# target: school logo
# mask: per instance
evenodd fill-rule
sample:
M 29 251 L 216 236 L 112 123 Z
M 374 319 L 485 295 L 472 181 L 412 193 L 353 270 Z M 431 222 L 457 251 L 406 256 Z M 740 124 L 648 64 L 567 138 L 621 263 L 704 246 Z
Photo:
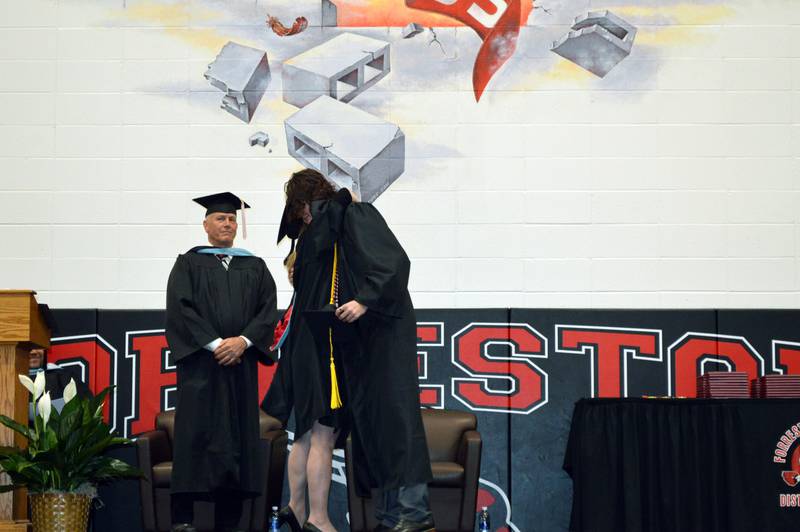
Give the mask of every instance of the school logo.
M 794 488 L 800 484 L 800 445 L 796 445 L 798 439 L 800 439 L 800 423 L 796 423 L 790 427 L 781 435 L 776 444 L 773 454 L 773 462 L 787 466 L 782 469 L 780 473 L 782 479 L 786 486 Z M 795 507 L 800 506 L 800 493 L 780 493 L 778 503 L 781 508 Z
M 800 445 L 794 449 L 791 459 L 792 470 L 782 472 L 782 477 L 784 481 L 788 486 L 793 487 L 797 485 L 800 480 L 800 464 L 798 458 L 800 458 Z

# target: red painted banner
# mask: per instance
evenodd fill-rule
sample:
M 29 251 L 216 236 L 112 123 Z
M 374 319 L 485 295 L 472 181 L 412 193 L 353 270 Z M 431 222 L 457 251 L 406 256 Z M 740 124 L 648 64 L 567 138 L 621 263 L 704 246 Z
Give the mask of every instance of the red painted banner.
M 476 100 L 479 101 L 486 87 L 493 76 L 515 52 L 520 28 L 521 9 L 519 0 L 406 0 L 406 7 L 442 14 L 458 20 L 476 31 L 483 42 L 477 55 L 473 71 L 473 88 Z

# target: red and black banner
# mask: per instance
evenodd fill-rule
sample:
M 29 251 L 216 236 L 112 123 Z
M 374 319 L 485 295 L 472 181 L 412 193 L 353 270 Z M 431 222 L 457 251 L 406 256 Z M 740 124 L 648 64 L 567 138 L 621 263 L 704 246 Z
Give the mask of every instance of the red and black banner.
M 572 484 L 562 467 L 573 406 L 582 397 L 694 396 L 697 375 L 710 370 L 747 371 L 751 378 L 770 373 L 800 373 L 800 311 L 786 310 L 594 310 L 467 309 L 461 310 L 417 310 L 417 350 L 421 402 L 425 407 L 469 410 L 477 414 L 484 443 L 479 506 L 489 506 L 493 530 L 568 530 Z M 95 392 L 110 384 L 117 386 L 105 412 L 117 432 L 133 437 L 152 428 L 156 413 L 175 406 L 175 370 L 163 333 L 164 311 L 56 310 L 58 326 L 47 361 L 78 366 Z M 123 483 L 102 492 L 106 506 L 94 513 L 97 530 L 139 530 L 138 493 L 135 484 Z M 346 493 L 342 485 L 341 455 L 334 458 L 334 484 L 331 507 L 336 526 L 345 529 Z M 268 388 L 275 366 L 260 369 L 262 396 Z M 775 448 L 764 449 L 765 467 L 770 467 Z M 782 494 L 787 501 L 793 488 L 786 485 Z M 773 438 L 778 441 L 787 427 L 781 427 Z

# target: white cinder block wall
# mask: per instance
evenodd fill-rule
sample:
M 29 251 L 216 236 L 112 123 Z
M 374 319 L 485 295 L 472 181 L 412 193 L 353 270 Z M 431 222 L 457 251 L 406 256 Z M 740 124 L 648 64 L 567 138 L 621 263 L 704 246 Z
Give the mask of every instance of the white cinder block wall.
M 359 28 L 352 31 L 392 41 L 392 74 L 351 103 L 399 125 L 406 134 L 406 171 L 376 203 L 411 256 L 413 297 L 417 307 L 796 307 L 800 302 L 800 12 L 794 2 L 780 0 L 692 3 L 642 1 L 611 5 L 593 1 L 543 3 L 552 12 L 535 11 L 522 31 L 516 55 L 494 78 L 480 104 L 471 95 L 471 68 L 479 42 L 470 29 L 438 28 L 447 58 L 423 36 L 402 40 L 399 28 Z M 336 34 L 315 28 L 281 41 L 261 25 L 266 8 L 251 0 L 220 2 L 33 0 L 0 2 L 0 288 L 35 288 L 52 307 L 163 308 L 166 278 L 176 253 L 203 242 L 202 211 L 188 200 L 196 195 L 231 189 L 255 206 L 247 215 L 249 239 L 237 242 L 265 257 L 278 282 L 282 306 L 291 294 L 280 265 L 287 248 L 273 245 L 282 204 L 282 182 L 298 164 L 287 155 L 282 121 L 297 109 L 281 101 L 280 62 Z M 640 29 L 632 54 L 602 81 L 548 51 L 547 43 L 565 33 L 571 18 L 587 9 L 610 8 Z M 269 53 L 273 80 L 249 126 L 218 109 L 222 94 L 202 79 L 204 69 L 227 39 L 262 48 Z M 258 129 L 270 133 L 272 150 L 248 147 L 247 138 Z

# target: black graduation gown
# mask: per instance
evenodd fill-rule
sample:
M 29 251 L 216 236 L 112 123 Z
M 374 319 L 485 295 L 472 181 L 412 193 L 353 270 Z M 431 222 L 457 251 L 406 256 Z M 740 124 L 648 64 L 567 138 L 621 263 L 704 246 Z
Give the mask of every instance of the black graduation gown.
M 200 246 L 178 257 L 169 278 L 167 292 L 166 337 L 177 368 L 177 397 L 171 489 L 173 493 L 212 493 L 219 490 L 238 491 L 243 496 L 259 495 L 263 470 L 258 449 L 259 428 L 257 362 L 272 363 L 267 350 L 277 319 L 275 283 L 263 260 L 257 257 L 233 257 L 227 271 L 216 256 L 196 253 Z M 235 337 L 244 335 L 254 344 L 244 352 L 241 365 L 221 366 L 204 346 L 217 338 Z
M 354 298 L 369 309 L 354 325 L 356 336 L 355 342 L 338 343 L 334 349 L 338 376 L 353 439 L 354 468 L 358 493 L 368 496 L 370 487 L 388 489 L 428 482 L 432 479 L 429 456 L 420 412 L 416 344 L 416 319 L 407 286 L 410 264 L 408 257 L 380 214 L 370 203 L 350 203 L 349 193 L 344 189 L 333 200 L 312 203 L 313 220 L 299 240 L 294 273 L 296 296 L 287 348 L 283 351 L 276 378 L 263 406 L 270 412 L 270 401 L 275 400 L 277 414 L 287 415 L 293 406 L 298 427 L 310 426 L 304 415 L 314 417 L 325 411 L 330 398 L 328 351 L 317 347 L 326 344 L 327 339 L 314 339 L 302 316 L 303 309 L 321 309 L 329 300 L 334 241 L 340 241 L 340 305 Z
M 348 415 L 345 385 L 342 379 L 343 368 L 340 361 L 342 346 L 335 338 L 334 355 L 337 368 L 337 382 L 345 407 L 338 409 L 331 409 L 330 347 L 326 336 L 321 345 L 317 344 L 304 314 L 306 310 L 319 310 L 329 303 L 333 258 L 333 242 L 336 238 L 350 197 L 345 203 L 335 201 L 315 203 L 313 222 L 303 232 L 297 243 L 293 282 L 295 297 L 289 328 L 289 333 L 282 347 L 278 368 L 262 405 L 264 411 L 286 424 L 294 408 L 294 438 L 298 439 L 311 429 L 315 420 L 339 430 L 336 446 L 341 448 L 347 435 Z M 339 298 L 348 296 L 346 288 Z

